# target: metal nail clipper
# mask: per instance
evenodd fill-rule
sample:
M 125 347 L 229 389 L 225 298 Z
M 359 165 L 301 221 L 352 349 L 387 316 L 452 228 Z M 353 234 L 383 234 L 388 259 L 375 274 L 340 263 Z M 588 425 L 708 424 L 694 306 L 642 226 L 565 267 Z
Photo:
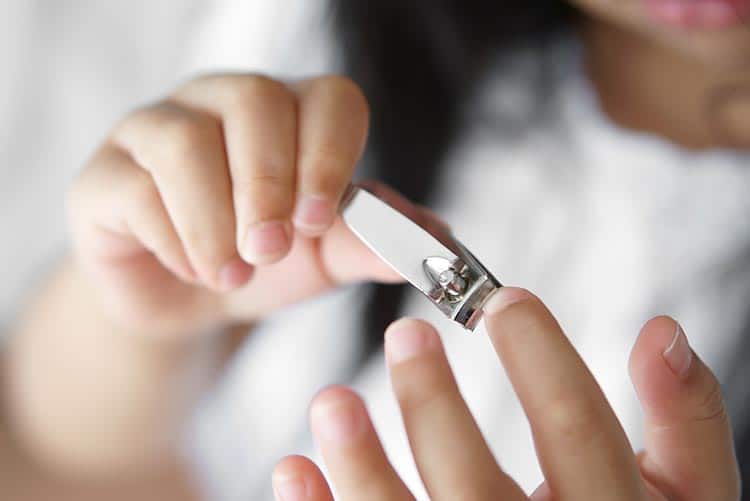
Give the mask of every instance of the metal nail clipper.
M 482 316 L 482 308 L 491 295 L 502 285 L 475 257 L 442 226 L 424 221 L 420 224 L 418 215 L 409 213 L 408 207 L 398 198 L 387 192 L 361 185 L 351 185 L 344 196 L 341 207 L 341 214 L 344 221 L 369 248 L 427 297 L 448 317 L 469 330 L 474 330 Z

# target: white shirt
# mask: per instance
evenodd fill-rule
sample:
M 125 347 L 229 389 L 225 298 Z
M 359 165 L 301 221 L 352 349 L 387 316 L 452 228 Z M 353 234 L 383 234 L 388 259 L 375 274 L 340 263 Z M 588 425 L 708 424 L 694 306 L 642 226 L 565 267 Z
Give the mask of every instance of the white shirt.
M 641 443 L 640 414 L 627 374 L 627 356 L 641 325 L 654 314 L 670 314 L 681 320 L 696 351 L 719 372 L 732 348 L 750 290 L 750 273 L 740 257 L 750 249 L 750 225 L 743 224 L 750 212 L 748 155 L 730 152 L 689 153 L 655 137 L 622 130 L 606 121 L 584 76 L 575 43 L 562 43 L 560 47 L 527 50 L 500 60 L 471 107 L 471 123 L 442 166 L 437 210 L 467 245 L 505 283 L 527 287 L 539 294 L 554 312 L 602 386 L 637 449 Z M 322 0 L 226 0 L 211 2 L 131 2 L 122 8 L 90 1 L 68 2 L 59 10 L 11 1 L 6 43 L 1 44 L 0 64 L 11 70 L 0 79 L 0 228 L 5 236 L 0 251 L 3 279 L 0 289 L 0 322 L 10 320 L 23 292 L 53 255 L 65 249 L 64 224 L 60 211 L 65 185 L 114 120 L 128 109 L 156 97 L 192 73 L 217 70 L 254 71 L 292 78 L 337 70 L 337 50 Z M 269 499 L 269 471 L 279 458 L 292 452 L 316 455 L 307 431 L 305 413 L 312 395 L 327 383 L 346 382 L 361 331 L 361 289 L 353 287 L 278 313 L 252 335 L 231 364 L 222 383 L 205 399 L 188 434 L 188 447 L 214 500 Z M 405 314 L 428 319 L 439 328 L 465 397 L 502 466 L 530 491 L 541 479 L 527 425 L 519 405 L 485 335 L 468 335 L 445 319 L 423 298 L 414 292 L 403 309 Z M 413 465 L 381 355 L 376 355 L 354 383 L 366 400 L 391 460 L 420 499 L 426 498 Z

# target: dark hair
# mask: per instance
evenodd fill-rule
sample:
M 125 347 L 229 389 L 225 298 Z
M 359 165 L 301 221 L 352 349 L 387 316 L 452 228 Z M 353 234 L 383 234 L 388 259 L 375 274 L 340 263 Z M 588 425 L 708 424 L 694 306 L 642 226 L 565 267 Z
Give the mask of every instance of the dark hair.
M 336 25 L 346 71 L 363 89 L 371 104 L 371 128 L 367 154 L 368 174 L 390 185 L 415 202 L 429 203 L 439 164 L 462 126 L 461 107 L 471 95 L 489 60 L 500 51 L 534 39 L 540 39 L 554 33 L 569 19 L 571 11 L 562 0 L 332 0 Z M 398 314 L 405 290 L 403 286 L 373 286 L 364 319 L 366 335 L 363 358 L 380 346 L 385 328 Z

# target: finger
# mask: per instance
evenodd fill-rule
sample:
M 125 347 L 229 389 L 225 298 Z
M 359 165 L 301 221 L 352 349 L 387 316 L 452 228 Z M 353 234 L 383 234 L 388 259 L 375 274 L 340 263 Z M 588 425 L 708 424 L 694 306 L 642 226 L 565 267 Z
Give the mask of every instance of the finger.
M 386 283 L 400 283 L 404 279 L 362 243 L 346 226 L 339 218 L 332 228 L 320 239 L 310 239 L 297 234 L 294 239 L 293 247 L 289 255 L 282 262 L 256 268 L 252 281 L 238 293 L 230 295 L 226 298 L 225 311 L 230 318 L 236 318 L 251 322 L 258 321 L 269 314 L 291 304 L 322 294 L 334 287 L 354 282 L 369 280 Z M 283 294 L 269 294 L 269 283 L 271 288 L 284 283 Z M 300 270 L 305 270 L 302 277 Z
M 693 353 L 683 330 L 675 321 L 667 317 L 658 317 L 645 325 L 633 350 L 630 361 L 631 376 L 643 408 L 646 420 L 645 434 L 646 450 L 640 465 L 644 473 L 655 485 L 669 493 L 667 497 L 687 501 L 710 500 L 723 501 L 736 500 L 739 496 L 739 473 L 733 445 L 731 429 L 723 401 L 719 383 L 703 362 Z
M 671 494 L 669 498 L 665 495 L 666 490 L 662 488 L 658 488 L 647 475 L 643 468 L 643 461 L 645 457 L 645 451 L 640 451 L 636 456 L 636 460 L 640 467 L 646 489 L 650 496 L 649 501 L 670 501 L 675 499 Z
M 547 483 L 543 482 L 529 497 L 529 501 L 556 501 Z M 646 489 L 650 497 L 646 498 L 650 501 L 668 501 L 665 497 L 652 486 L 646 482 Z
M 168 102 L 138 111 L 115 130 L 114 140 L 131 154 L 134 160 L 153 177 L 167 211 L 191 262 L 205 283 L 218 290 L 230 290 L 236 286 L 236 276 L 249 276 L 249 267 L 241 262 L 237 253 L 234 239 L 235 227 L 230 184 L 220 123 L 208 116 Z
M 530 293 L 520 289 L 502 288 L 490 299 L 485 307 L 487 330 L 529 420 L 542 469 L 550 489 L 557 501 L 588 499 L 607 500 L 634 500 L 645 499 L 644 487 L 629 443 L 619 423 L 596 382 L 546 307 Z
M 307 458 L 300 456 L 288 456 L 278 463 L 273 472 L 272 479 L 274 493 L 276 501 L 333 501 L 333 496 L 324 477 L 316 465 Z
M 382 282 L 403 282 L 403 277 L 376 255 L 337 217 L 334 225 L 321 240 L 319 247 L 322 267 L 333 283 L 338 285 L 363 280 L 376 280 Z M 424 208 L 413 203 L 392 189 L 380 183 L 370 181 L 366 183 L 367 189 L 372 191 L 388 203 L 422 226 L 437 234 L 450 232 L 448 226 L 437 218 L 434 214 Z
M 299 150 L 297 200 L 294 218 L 295 227 L 310 236 L 320 235 L 328 229 L 333 222 L 339 202 L 351 178 L 364 149 L 368 129 L 369 111 L 367 102 L 359 87 L 346 77 L 329 76 L 301 82 L 294 86 L 299 95 Z
M 413 499 L 407 488 L 395 472 L 387 459 L 361 399 L 349 390 L 341 387 L 334 387 L 322 391 L 314 400 L 311 407 L 311 426 L 329 471 L 339 498 L 344 500 L 371 501 L 392 500 L 396 501 Z
M 195 276 L 178 236 L 171 222 L 151 176 L 140 168 L 125 151 L 107 144 L 97 152 L 86 169 L 81 172 L 75 190 L 70 194 L 68 207 L 72 210 L 73 230 L 82 236 L 83 252 L 91 252 L 95 262 L 110 265 L 126 266 L 144 252 L 149 252 L 166 268 L 185 281 L 193 281 Z M 103 185 L 115 188 L 102 190 Z
M 431 499 L 442 500 L 461 499 L 492 500 L 500 498 L 509 501 L 527 499 L 524 493 L 512 479 L 500 470 L 458 389 L 436 331 L 427 323 L 409 319 L 396 322 L 386 332 L 385 348 L 394 390 L 398 400 L 411 447 L 420 473 Z
M 268 264 L 278 261 L 288 253 L 292 240 L 290 219 L 294 203 L 297 154 L 297 103 L 295 95 L 282 83 L 257 75 L 208 76 L 191 82 L 175 93 L 176 99 L 220 116 L 223 123 L 237 222 L 236 244 L 246 262 L 257 264 Z
M 547 483 L 543 482 L 542 484 L 538 486 L 536 490 L 530 495 L 529 500 L 532 501 L 554 501 L 551 492 Z

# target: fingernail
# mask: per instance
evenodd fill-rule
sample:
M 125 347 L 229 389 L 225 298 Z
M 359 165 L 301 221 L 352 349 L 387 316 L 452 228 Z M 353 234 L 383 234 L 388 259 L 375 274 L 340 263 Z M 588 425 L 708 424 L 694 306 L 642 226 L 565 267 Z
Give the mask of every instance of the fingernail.
M 193 267 L 189 264 L 184 264 L 166 265 L 170 271 L 179 277 L 183 281 L 190 284 L 194 284 L 197 283 L 197 274 Z
M 308 497 L 307 486 L 303 477 L 295 476 L 289 476 L 287 477 L 274 477 L 274 490 L 279 501 L 303 501 L 309 498 Z
M 329 199 L 317 196 L 312 196 L 308 195 L 299 200 L 295 209 L 294 222 L 297 227 L 305 231 L 313 233 L 318 233 L 327 229 L 331 224 L 334 218 L 335 212 L 335 208 L 333 204 Z
M 231 291 L 245 284 L 250 278 L 253 272 L 253 267 L 240 258 L 236 257 L 222 267 L 219 273 L 219 284 L 222 291 Z
M 251 226 L 247 230 L 242 248 L 242 256 L 245 261 L 249 263 L 260 264 L 277 257 L 288 249 L 290 245 L 290 232 L 286 223 L 279 221 L 266 222 Z
M 359 406 L 351 402 L 334 401 L 314 404 L 311 414 L 312 425 L 316 435 L 324 441 L 337 445 L 347 445 L 359 437 L 365 428 L 365 418 Z
M 492 295 L 483 308 L 486 314 L 493 315 L 498 313 L 512 305 L 532 297 L 532 295 L 527 291 L 523 289 L 510 287 L 501 287 Z
M 685 377 L 690 369 L 693 357 L 693 353 L 686 336 L 679 322 L 672 340 L 668 347 L 663 351 L 663 356 L 667 364 L 674 373 L 680 378 Z
M 433 332 L 425 325 L 415 320 L 401 320 L 390 327 L 387 331 L 385 337 L 385 347 L 387 362 L 391 365 L 401 363 L 414 358 L 433 349 L 438 345 L 437 340 L 437 335 Z
M 530 501 L 539 501 L 546 500 L 551 498 L 551 491 L 548 484 L 545 482 L 534 491 L 530 497 L 529 496 Z

